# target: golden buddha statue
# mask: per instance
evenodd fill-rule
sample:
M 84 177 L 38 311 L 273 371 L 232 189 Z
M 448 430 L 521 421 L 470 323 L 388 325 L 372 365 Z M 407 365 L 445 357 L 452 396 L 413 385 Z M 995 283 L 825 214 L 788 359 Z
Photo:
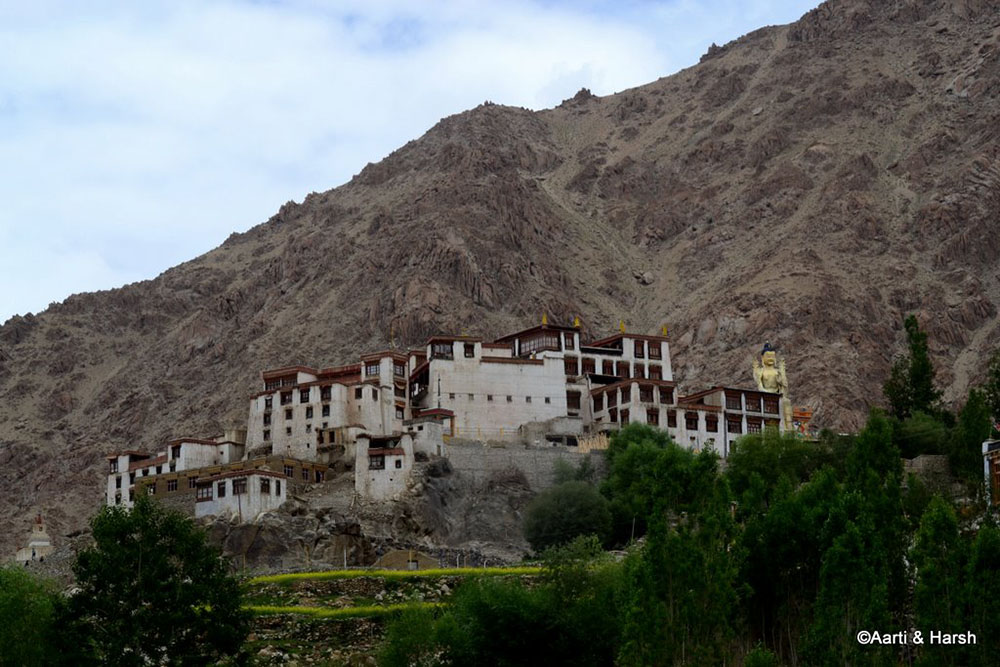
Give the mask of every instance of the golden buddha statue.
M 759 390 L 780 394 L 783 399 L 783 415 L 785 429 L 789 431 L 793 429 L 791 409 L 788 391 L 788 383 L 784 358 L 778 359 L 776 352 L 768 341 L 764 346 L 760 356 L 760 360 L 754 359 L 752 363 L 753 369 L 753 375 Z

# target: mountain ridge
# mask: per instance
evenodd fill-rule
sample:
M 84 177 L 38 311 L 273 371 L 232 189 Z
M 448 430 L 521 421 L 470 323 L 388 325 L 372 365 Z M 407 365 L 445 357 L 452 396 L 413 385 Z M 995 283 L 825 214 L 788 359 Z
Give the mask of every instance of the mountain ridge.
M 537 112 L 489 103 L 448 117 L 338 188 L 283 205 L 271 219 L 148 281 L 66 299 L 37 315 L 12 318 L 0 327 L 0 507 L 1 547 L 11 551 L 39 507 L 56 535 L 78 530 L 99 505 L 105 452 L 130 447 L 151 448 L 173 436 L 209 434 L 246 417 L 246 396 L 256 387 L 259 370 L 296 363 L 334 365 L 388 344 L 411 345 L 442 331 L 494 336 L 536 323 L 544 311 L 553 322 L 581 316 L 586 334 L 597 337 L 625 321 L 630 330 L 650 332 L 668 325 L 677 380 L 689 391 L 713 383 L 749 384 L 749 357 L 768 339 L 787 356 L 793 401 L 814 407 L 820 424 L 852 429 L 881 398 L 881 384 L 901 340 L 902 316 L 915 311 L 928 332 L 947 399 L 956 402 L 983 375 L 982 361 L 1000 341 L 996 260 L 1000 247 L 1000 12 L 996 3 L 971 1 L 881 2 L 846 0 L 822 4 L 791 25 L 762 28 L 706 53 L 700 63 L 652 83 L 602 98 L 583 90 L 554 108 Z

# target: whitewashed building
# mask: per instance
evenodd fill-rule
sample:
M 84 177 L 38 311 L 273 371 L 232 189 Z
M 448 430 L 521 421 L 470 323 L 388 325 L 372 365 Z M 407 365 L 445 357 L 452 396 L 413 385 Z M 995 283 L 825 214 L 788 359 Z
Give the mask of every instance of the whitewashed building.
M 283 474 L 264 469 L 249 469 L 228 472 L 201 479 L 196 482 L 196 490 L 195 517 L 224 516 L 244 521 L 251 521 L 261 514 L 278 508 L 287 498 L 287 492 L 290 479 Z

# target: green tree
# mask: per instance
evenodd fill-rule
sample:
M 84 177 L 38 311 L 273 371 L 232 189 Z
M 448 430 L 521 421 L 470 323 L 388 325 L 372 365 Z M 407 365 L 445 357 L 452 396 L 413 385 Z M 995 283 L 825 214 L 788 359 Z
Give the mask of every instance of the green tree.
M 972 545 L 967 567 L 966 583 L 970 614 L 969 619 L 969 629 L 976 634 L 978 643 L 970 658 L 970 664 L 984 667 L 995 664 L 996 658 L 1000 653 L 1000 579 L 997 575 L 1000 570 L 1000 529 L 993 526 L 983 526 Z
M 913 615 L 915 628 L 948 632 L 962 632 L 968 630 L 965 612 L 965 600 L 964 572 L 966 557 L 965 543 L 960 538 L 956 516 L 950 505 L 936 495 L 931 501 L 921 520 L 910 555 L 916 574 L 913 596 Z M 963 665 L 968 663 L 969 655 L 960 647 L 926 645 L 922 649 L 920 664 L 937 665 Z
M 933 413 L 937 411 L 937 404 L 941 394 L 934 386 L 935 373 L 929 355 L 926 333 L 921 330 L 915 316 L 911 314 L 903 321 L 907 337 L 908 357 L 897 359 L 883 388 L 890 405 L 890 413 L 900 420 L 904 419 L 915 411 Z
M 763 433 L 745 435 L 735 442 L 726 463 L 726 476 L 735 495 L 740 497 L 755 486 L 754 475 L 763 483 L 763 501 L 769 504 L 782 476 L 793 486 L 807 480 L 815 465 L 815 447 L 793 433 L 780 433 L 775 429 L 766 429 Z
M 150 499 L 141 496 L 131 511 L 108 505 L 91 522 L 95 545 L 80 552 L 73 567 L 79 590 L 70 600 L 65 613 L 64 649 L 76 664 L 97 663 L 111 665 L 181 664 L 186 665 L 210 664 L 238 652 L 249 630 L 249 614 L 242 609 L 242 594 L 238 581 L 227 573 L 227 566 L 216 550 L 207 544 L 204 532 L 185 516 L 166 510 Z
M 987 404 L 988 404 L 995 423 L 1000 423 L 1000 348 L 993 353 L 989 363 L 987 377 L 984 388 Z
M 950 434 L 948 428 L 936 417 L 917 410 L 903 420 L 894 422 L 894 441 L 899 448 L 901 456 L 910 459 L 920 455 L 929 454 L 935 455 L 946 453 L 949 447 Z
M 57 595 L 50 585 L 37 579 L 22 568 L 9 566 L 0 568 L 0 667 L 31 667 L 36 665 L 40 667 L 52 664 L 56 658 L 51 648 L 54 605 Z
M 971 389 L 966 402 L 958 416 L 958 424 L 953 431 L 951 445 L 949 449 L 949 462 L 954 473 L 963 478 L 977 482 L 982 482 L 982 442 L 990 437 L 992 430 L 992 423 L 990 411 L 984 392 L 977 389 Z
M 578 536 L 595 535 L 603 542 L 608 538 L 611 526 L 611 516 L 606 499 L 590 484 L 580 481 L 568 481 L 541 492 L 527 507 L 523 527 L 525 537 L 536 552 L 569 542 Z

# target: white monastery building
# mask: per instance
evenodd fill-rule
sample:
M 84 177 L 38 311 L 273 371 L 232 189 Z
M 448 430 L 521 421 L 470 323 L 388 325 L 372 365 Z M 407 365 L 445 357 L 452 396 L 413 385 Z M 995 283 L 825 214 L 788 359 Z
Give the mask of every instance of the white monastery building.
M 236 513 L 266 511 L 285 496 L 287 483 L 275 494 L 275 475 L 283 474 L 290 482 L 321 482 L 328 466 L 339 462 L 354 469 L 356 493 L 371 498 L 390 498 L 404 489 L 413 463 L 447 454 L 446 444 L 451 438 L 576 446 L 579 438 L 610 432 L 635 421 L 667 430 L 675 441 L 694 450 L 710 449 L 726 457 L 735 438 L 773 426 L 783 431 L 784 398 L 779 393 L 719 386 L 685 396 L 677 394 L 667 336 L 621 332 L 598 340 L 584 341 L 579 326 L 549 325 L 544 317 L 542 324 L 490 341 L 469 335 L 433 336 L 422 346 L 407 351 L 389 350 L 363 355 L 358 363 L 328 368 L 293 366 L 263 371 L 261 391 L 251 396 L 246 432 L 210 440 L 184 439 L 172 441 L 156 456 L 131 450 L 109 456 L 107 503 L 130 505 L 138 482 L 150 495 L 160 494 L 157 477 L 168 475 L 166 493 L 197 489 L 196 514 L 233 512 L 233 480 L 245 480 L 248 498 L 236 498 Z M 228 477 L 233 470 L 257 470 L 254 474 Z M 225 497 L 218 496 L 222 484 L 228 485 Z

